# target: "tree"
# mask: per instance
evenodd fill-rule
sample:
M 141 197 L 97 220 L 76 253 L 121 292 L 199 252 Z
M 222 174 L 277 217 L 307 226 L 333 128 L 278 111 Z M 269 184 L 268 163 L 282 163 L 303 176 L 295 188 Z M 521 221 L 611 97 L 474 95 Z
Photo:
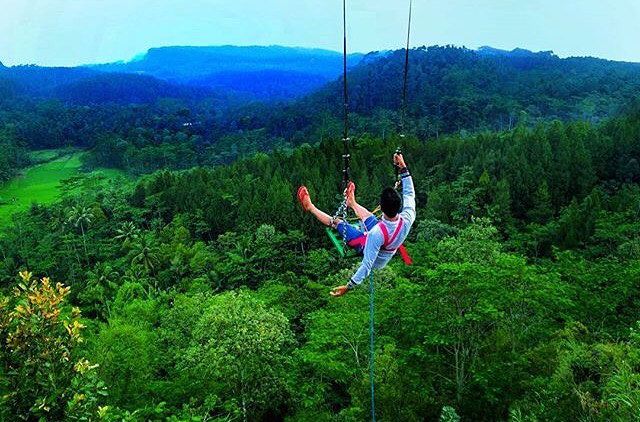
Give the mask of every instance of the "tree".
M 70 211 L 67 218 L 67 222 L 72 225 L 76 228 L 80 228 L 82 236 L 85 256 L 85 260 L 88 261 L 88 252 L 86 242 L 86 236 L 85 231 L 89 224 L 91 224 L 93 217 L 93 211 L 85 207 L 73 206 Z
M 78 359 L 76 354 L 78 346 L 83 340 L 81 334 L 84 326 L 80 321 L 80 310 L 64 304 L 71 289 L 59 283 L 53 285 L 48 278 L 34 279 L 30 272 L 20 272 L 20 282 L 16 288 L 12 299 L 0 300 L 0 341 L 4 344 L 0 356 L 2 371 L 8 385 L 9 394 L 2 398 L 7 420 L 88 420 L 97 418 L 99 396 L 105 395 L 104 385 L 92 377 L 96 367 L 84 359 Z
M 100 375 L 109 386 L 110 394 L 110 404 L 118 405 L 133 410 L 143 406 L 152 398 L 151 394 L 155 373 L 157 369 L 156 359 L 159 353 L 155 334 L 148 325 L 138 319 L 139 315 L 130 312 L 130 322 L 120 316 L 110 319 L 108 325 L 102 327 L 93 342 L 91 352 L 99 366 L 98 370 Z
M 552 217 L 553 211 L 549 189 L 547 182 L 543 181 L 538 188 L 533 199 L 534 204 L 533 207 L 528 214 L 529 219 L 535 223 L 544 224 Z
M 122 224 L 121 227 L 116 230 L 116 234 L 115 239 L 116 239 L 122 242 L 123 247 L 127 247 L 134 241 L 138 239 L 140 235 L 140 231 L 133 222 L 127 221 Z
M 146 270 L 148 274 L 153 274 L 157 267 L 160 261 L 158 255 L 159 251 L 157 247 L 155 246 L 153 237 L 148 236 L 142 237 L 134 244 L 130 253 L 131 257 L 131 263 L 141 265 Z
M 114 295 L 120 275 L 113 267 L 107 264 L 98 264 L 93 270 L 88 272 L 86 285 L 82 291 L 77 295 L 82 304 L 88 307 L 90 311 L 93 311 L 94 315 L 101 317 L 106 320 L 111 316 L 110 303 Z
M 287 369 L 290 363 L 287 354 L 293 340 L 286 318 L 279 312 L 268 310 L 248 292 L 230 292 L 213 297 L 193 327 L 192 340 L 179 365 L 182 370 L 187 371 L 194 382 L 201 386 L 203 393 L 216 396 L 221 402 L 221 406 L 216 412 L 236 413 L 245 421 L 259 419 L 266 409 L 272 408 L 284 400 L 287 395 L 287 388 L 284 382 Z
M 628 337 L 622 342 L 599 341 L 598 336 L 579 323 L 573 323 L 558 332 L 551 346 L 552 356 L 548 357 L 551 364 L 551 373 L 534 379 L 531 383 L 531 389 L 524 399 L 513 405 L 512 414 L 519 415 L 525 414 L 529 418 L 524 420 L 572 420 L 609 421 L 635 421 L 640 413 L 640 376 L 634 366 L 640 362 L 640 347 L 637 327 L 632 328 Z

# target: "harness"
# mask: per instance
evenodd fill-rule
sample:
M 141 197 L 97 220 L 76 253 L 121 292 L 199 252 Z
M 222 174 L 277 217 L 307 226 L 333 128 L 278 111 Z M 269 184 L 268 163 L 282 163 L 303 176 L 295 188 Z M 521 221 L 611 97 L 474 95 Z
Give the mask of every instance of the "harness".
M 389 246 L 395 241 L 401 230 L 403 226 L 403 220 L 400 216 L 399 222 L 396 229 L 391 237 L 389 237 L 389 233 L 387 227 L 381 220 L 378 225 L 383 235 L 384 239 L 383 245 L 381 249 L 388 252 L 394 252 L 398 249 L 390 249 Z
M 381 220 L 377 225 L 380 229 L 384 239 L 381 249 L 387 252 L 394 253 L 397 251 L 400 253 L 402 259 L 406 265 L 411 265 L 413 262 L 404 245 L 401 245 L 397 248 L 390 248 L 389 246 L 394 243 L 401 231 L 405 221 L 400 216 L 398 225 L 391 236 L 386 226 Z M 348 243 L 349 246 L 355 248 L 365 248 L 366 243 L 369 232 L 367 232 L 362 236 L 354 239 Z

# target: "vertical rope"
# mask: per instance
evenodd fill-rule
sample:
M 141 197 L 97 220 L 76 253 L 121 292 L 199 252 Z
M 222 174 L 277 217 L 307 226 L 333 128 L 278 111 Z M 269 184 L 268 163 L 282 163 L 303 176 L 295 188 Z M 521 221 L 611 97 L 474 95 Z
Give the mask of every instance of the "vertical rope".
M 343 172 L 342 189 L 346 189 L 347 185 L 350 180 L 350 167 L 349 138 L 349 105 L 347 71 L 347 28 L 346 5 L 346 0 L 343 0 L 343 97 L 344 117 L 343 140 L 344 149 L 343 156 Z
M 375 315 L 374 311 L 375 297 L 374 281 L 373 270 L 370 275 L 369 286 L 370 299 L 369 306 L 369 313 L 370 325 L 369 329 L 370 333 L 370 371 L 369 375 L 370 379 L 371 405 L 371 421 L 376 422 L 375 403 L 375 352 L 375 328 L 374 319 Z
M 405 137 L 405 123 L 407 104 L 408 81 L 409 61 L 409 54 L 411 33 L 412 13 L 412 4 L 413 0 L 410 0 L 409 7 L 408 27 L 407 32 L 407 40 L 405 54 L 404 78 L 403 81 L 403 92 L 401 114 L 401 137 Z

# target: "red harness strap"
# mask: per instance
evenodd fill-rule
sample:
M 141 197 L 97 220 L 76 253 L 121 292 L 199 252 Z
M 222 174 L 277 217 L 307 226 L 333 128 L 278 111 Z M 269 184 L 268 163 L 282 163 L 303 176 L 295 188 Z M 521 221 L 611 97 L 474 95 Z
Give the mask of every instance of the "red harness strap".
M 367 236 L 368 235 L 364 234 L 363 235 L 350 241 L 346 244 L 351 247 L 354 248 L 364 248 L 364 247 L 366 243 Z
M 401 230 L 403 225 L 403 220 L 404 219 L 400 218 L 397 227 L 390 239 L 389 237 L 389 233 L 384 223 L 381 221 L 377 224 L 380 228 L 384 238 L 384 242 L 382 248 L 383 250 L 391 252 L 395 252 L 396 249 L 389 249 L 388 246 L 394 242 Z
M 412 265 L 413 262 L 406 248 L 403 244 L 396 249 L 389 249 L 388 246 L 394 242 L 400 232 L 403 225 L 403 220 L 401 217 L 398 225 L 393 235 L 389 239 L 389 234 L 386 227 L 382 221 L 379 224 L 382 233 L 384 237 L 384 241 L 382 249 L 386 251 L 392 252 L 399 251 L 402 259 L 406 265 Z
M 403 225 L 403 221 L 401 217 L 398 225 L 391 238 L 386 227 L 382 221 L 377 224 L 379 226 L 384 238 L 383 245 L 381 249 L 390 252 L 395 252 L 396 249 L 389 249 L 388 246 L 394 242 L 399 234 Z M 367 233 L 347 243 L 350 247 L 357 248 L 364 248 L 366 244 Z M 412 265 L 413 262 L 404 245 L 400 245 L 396 250 L 399 252 L 402 259 L 406 265 Z
M 413 261 L 406 248 L 403 244 L 398 249 L 398 250 L 403 261 L 406 265 L 412 265 Z

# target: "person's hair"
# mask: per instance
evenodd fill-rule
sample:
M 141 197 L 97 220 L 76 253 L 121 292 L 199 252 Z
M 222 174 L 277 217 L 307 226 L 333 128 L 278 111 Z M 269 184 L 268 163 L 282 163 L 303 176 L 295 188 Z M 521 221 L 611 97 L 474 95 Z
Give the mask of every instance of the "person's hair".
M 387 217 L 394 218 L 400 212 L 402 205 L 402 200 L 400 196 L 396 190 L 391 187 L 386 187 L 382 192 L 380 199 L 380 207 L 383 212 Z

